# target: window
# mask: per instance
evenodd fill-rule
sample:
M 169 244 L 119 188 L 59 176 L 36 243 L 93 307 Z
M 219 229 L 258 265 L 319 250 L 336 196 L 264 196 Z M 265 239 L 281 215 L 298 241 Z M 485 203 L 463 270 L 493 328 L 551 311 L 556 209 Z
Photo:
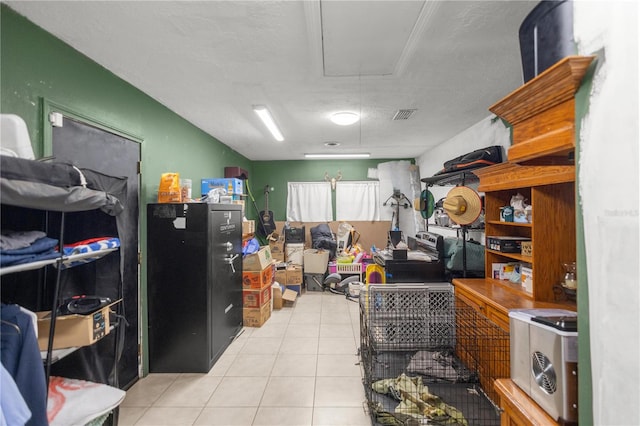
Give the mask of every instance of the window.
M 354 181 L 350 182 L 337 182 L 336 189 L 336 221 L 376 221 L 380 220 L 380 208 L 379 185 L 379 181 Z
M 326 222 L 334 220 L 331 189 L 331 184 L 327 182 L 288 182 L 287 211 L 287 220 L 293 222 Z M 380 210 L 379 181 L 352 181 L 350 182 L 336 182 L 336 221 L 380 221 Z
M 296 222 L 327 222 L 333 219 L 332 207 L 331 184 L 328 182 L 288 182 L 287 210 L 287 221 Z

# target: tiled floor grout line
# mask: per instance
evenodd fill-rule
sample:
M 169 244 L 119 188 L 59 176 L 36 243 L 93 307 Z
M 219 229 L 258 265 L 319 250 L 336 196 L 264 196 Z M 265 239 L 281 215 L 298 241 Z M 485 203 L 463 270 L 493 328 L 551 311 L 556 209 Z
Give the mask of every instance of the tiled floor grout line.
M 133 423 L 149 424 L 153 418 L 160 418 L 158 413 L 165 409 L 172 408 L 182 409 L 186 416 L 186 411 L 191 410 L 189 424 L 204 424 L 208 421 L 218 424 L 221 420 L 211 416 L 218 410 L 233 409 L 244 409 L 245 425 L 265 423 L 281 408 L 288 412 L 280 400 L 281 390 L 280 382 L 286 383 L 289 376 L 285 370 L 290 362 L 294 362 L 298 354 L 306 358 L 300 366 L 309 365 L 313 359 L 315 371 L 299 370 L 290 372 L 304 378 L 306 383 L 303 387 L 308 394 L 300 400 L 301 405 L 293 401 L 288 408 L 305 416 L 310 416 L 308 425 L 328 424 L 340 424 L 333 411 L 344 409 L 352 415 L 358 416 L 353 408 L 356 401 L 352 400 L 348 406 L 340 405 L 340 399 L 334 407 L 332 394 L 326 394 L 326 386 L 334 378 L 356 378 L 355 371 L 344 362 L 355 356 L 355 364 L 358 368 L 358 380 L 362 382 L 362 370 L 358 350 L 360 344 L 358 323 L 360 313 L 346 300 L 337 295 L 313 294 L 314 300 L 304 300 L 304 304 L 298 304 L 289 312 L 282 312 L 276 323 L 268 324 L 262 333 L 258 332 L 259 328 L 244 330 L 234 341 L 237 347 L 225 354 L 224 365 L 213 374 L 209 372 L 206 376 L 215 377 L 219 381 L 211 380 L 214 389 L 205 388 L 211 394 L 201 406 L 177 405 L 166 404 L 174 390 L 181 391 L 183 383 L 190 384 L 183 374 L 178 374 L 167 381 L 155 396 L 148 406 L 140 406 Z M 261 355 L 262 338 L 271 338 L 269 350 L 263 353 L 275 353 L 273 362 L 263 374 L 265 386 L 256 400 L 255 405 L 245 406 L 241 403 L 228 406 L 220 403 L 222 394 L 215 395 L 225 380 L 232 380 L 224 386 L 233 386 L 233 378 L 243 377 L 241 364 L 236 364 L 244 352 L 248 349 L 248 355 Z M 311 325 L 317 326 L 313 339 L 309 339 L 310 335 L 303 331 Z M 302 351 L 295 350 L 298 337 L 305 339 L 305 347 L 301 347 Z M 159 410 L 151 411 L 160 398 L 166 398 Z M 163 383 L 162 379 L 156 378 L 151 383 L 152 388 Z M 346 368 L 350 373 L 343 374 L 333 368 Z M 367 418 L 368 416 L 362 405 L 358 402 L 358 407 Z M 233 391 L 234 395 L 242 394 L 241 390 Z M 294 326 L 299 319 L 301 328 Z M 211 407 L 212 398 L 218 398 Z M 314 319 L 306 318 L 308 312 Z M 340 364 L 331 364 L 337 359 Z M 139 402 L 144 403 L 144 394 Z M 234 376 L 227 375 L 233 370 Z M 175 382 L 181 378 L 180 385 Z M 287 337 L 290 331 L 294 335 Z M 277 383 L 272 383 L 275 377 Z M 321 373 L 322 380 L 318 381 Z M 343 327 L 350 327 L 349 331 Z M 284 345 L 288 341 L 286 350 Z M 359 425 L 362 419 L 358 419 Z

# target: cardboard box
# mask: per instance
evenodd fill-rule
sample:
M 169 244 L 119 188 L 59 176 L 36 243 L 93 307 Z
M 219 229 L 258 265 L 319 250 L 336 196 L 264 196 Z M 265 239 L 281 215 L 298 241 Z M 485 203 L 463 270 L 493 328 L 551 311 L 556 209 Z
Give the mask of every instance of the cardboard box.
M 256 309 L 254 308 L 243 308 L 243 325 L 249 327 L 260 327 L 270 318 L 271 312 L 271 308 L 270 304 L 266 304 L 261 307 Z
M 285 263 L 279 263 L 275 264 L 275 281 L 281 284 L 285 284 L 287 280 L 287 264 Z
M 486 236 L 486 248 L 493 250 L 498 251 L 505 253 L 521 253 L 521 243 L 524 241 L 529 241 L 532 239 L 525 237 L 499 236 Z
M 243 271 L 260 271 L 264 270 L 267 266 L 271 265 L 273 260 L 271 254 L 269 246 L 262 246 L 257 253 L 253 253 L 248 255 L 243 258 Z
M 533 252 L 533 243 L 530 241 L 522 241 L 521 244 L 521 254 L 524 256 L 532 256 Z
M 304 243 L 285 243 L 285 249 L 286 255 L 285 259 L 288 263 L 299 265 L 303 265 L 304 259 Z
M 279 285 L 275 285 L 273 286 L 272 287 L 272 296 L 273 308 L 274 310 L 278 310 L 282 308 L 283 306 L 283 291 L 281 286 Z
M 269 245 L 271 252 L 272 258 L 277 261 L 281 262 L 285 262 L 285 246 L 284 239 L 275 232 L 270 235 L 269 241 Z
M 226 190 L 228 196 L 233 194 L 238 195 L 243 194 L 243 182 L 241 179 L 233 178 L 205 178 L 201 180 L 201 196 L 207 195 L 210 190 L 217 188 L 222 188 Z
M 74 314 L 61 316 L 57 316 L 53 346 L 53 349 L 59 349 L 73 347 L 79 347 L 91 345 L 104 337 L 110 332 L 110 322 L 109 313 L 113 305 L 121 300 L 120 299 L 89 314 L 85 315 Z M 42 312 L 36 312 L 37 317 L 38 335 L 38 346 L 41 351 L 47 351 L 50 323 L 50 311 L 44 311 Z
M 303 262 L 305 275 L 306 273 L 313 274 L 324 274 L 327 270 L 329 258 L 329 251 L 327 250 L 308 249 L 304 251 Z
M 248 234 L 255 233 L 255 221 L 253 220 L 242 221 L 242 233 L 244 234 Z
M 274 273 L 274 269 L 273 265 L 269 265 L 269 266 L 261 271 L 243 271 L 242 277 L 243 277 L 242 281 L 243 289 L 250 290 L 260 290 L 267 286 L 269 286 L 273 283 Z
M 283 305 L 285 307 L 293 307 L 297 298 L 298 294 L 294 291 L 290 289 L 286 289 L 283 293 L 282 295 Z
M 255 290 L 251 289 L 249 290 L 243 289 L 243 308 L 261 308 L 264 304 L 268 304 L 271 299 L 271 294 L 272 292 L 270 284 L 264 288 L 259 290 Z
M 508 280 L 515 269 L 516 263 L 492 263 L 492 278 L 500 280 Z
M 286 279 L 285 284 L 299 284 L 303 283 L 303 270 L 302 266 L 298 265 L 288 265 L 286 272 Z
M 302 283 L 298 284 L 286 284 L 286 289 L 290 290 L 295 291 L 298 296 L 301 296 L 304 291 L 304 288 Z

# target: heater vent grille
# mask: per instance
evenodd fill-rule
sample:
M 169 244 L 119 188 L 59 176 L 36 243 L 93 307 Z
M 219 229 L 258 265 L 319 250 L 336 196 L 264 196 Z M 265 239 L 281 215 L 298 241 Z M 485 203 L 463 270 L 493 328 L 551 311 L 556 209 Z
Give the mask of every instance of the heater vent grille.
M 406 120 L 410 118 L 417 110 L 418 109 L 400 109 L 398 110 L 397 110 L 392 120 Z
M 557 382 L 555 368 L 547 356 L 539 351 L 535 351 L 532 355 L 532 372 L 536 382 L 543 391 L 550 395 L 556 392 L 557 388 Z

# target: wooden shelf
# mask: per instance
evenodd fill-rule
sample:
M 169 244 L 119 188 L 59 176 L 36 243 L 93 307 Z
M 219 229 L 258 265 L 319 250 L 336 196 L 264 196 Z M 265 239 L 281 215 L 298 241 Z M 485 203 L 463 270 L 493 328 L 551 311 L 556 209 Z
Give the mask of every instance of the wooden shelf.
M 521 162 L 548 156 L 564 157 L 566 162 L 570 162 L 570 155 L 575 149 L 574 95 L 595 56 L 569 56 L 560 61 L 489 108 L 489 110 L 508 122 L 513 126 L 513 144 L 508 151 L 508 161 L 513 162 Z
M 543 410 L 523 391 L 510 379 L 506 378 L 498 379 L 494 382 L 494 387 L 499 397 L 499 405 L 503 410 L 501 422 L 502 425 L 520 425 L 524 426 L 545 425 L 555 425 L 559 424 Z
M 484 192 L 533 187 L 547 185 L 571 182 L 575 182 L 575 165 L 523 165 L 515 163 L 501 163 L 499 164 L 475 170 L 474 172 L 480 179 L 478 191 Z
M 456 302 L 466 305 L 481 313 L 504 331 L 510 332 L 509 311 L 513 309 L 564 309 L 575 311 L 576 305 L 567 301 L 557 301 L 555 288 L 563 275 L 562 263 L 576 259 L 575 168 L 573 157 L 575 147 L 574 96 L 593 58 L 572 56 L 562 60 L 491 107 L 491 111 L 512 125 L 512 145 L 508 151 L 508 162 L 473 170 L 479 179 L 478 191 L 485 192 L 485 235 L 500 237 L 523 237 L 531 240 L 532 256 L 485 249 L 485 279 L 454 279 Z M 517 388 L 510 387 L 510 380 L 500 378 L 509 377 L 510 358 L 495 365 L 487 365 L 485 375 L 498 379 L 491 385 L 500 395 L 500 405 L 504 410 L 501 425 L 554 424 L 541 410 L 521 396 Z M 519 283 L 494 279 L 492 275 L 492 263 L 523 262 L 531 265 L 533 285 L 531 294 Z M 511 205 L 512 196 L 521 195 L 531 207 L 531 223 L 501 222 L 499 215 L 502 207 Z M 495 348 L 479 348 L 490 353 Z
M 497 220 L 492 220 L 490 221 L 485 221 L 485 223 L 489 223 L 493 225 L 503 226 L 512 227 L 510 226 L 517 227 L 532 228 L 532 223 L 511 222 L 505 222 Z
M 498 256 L 500 256 L 511 259 L 529 263 L 533 264 L 533 260 L 534 261 L 532 256 L 525 256 L 518 253 L 504 253 L 499 251 L 488 249 L 485 248 L 485 252 L 488 252 Z

